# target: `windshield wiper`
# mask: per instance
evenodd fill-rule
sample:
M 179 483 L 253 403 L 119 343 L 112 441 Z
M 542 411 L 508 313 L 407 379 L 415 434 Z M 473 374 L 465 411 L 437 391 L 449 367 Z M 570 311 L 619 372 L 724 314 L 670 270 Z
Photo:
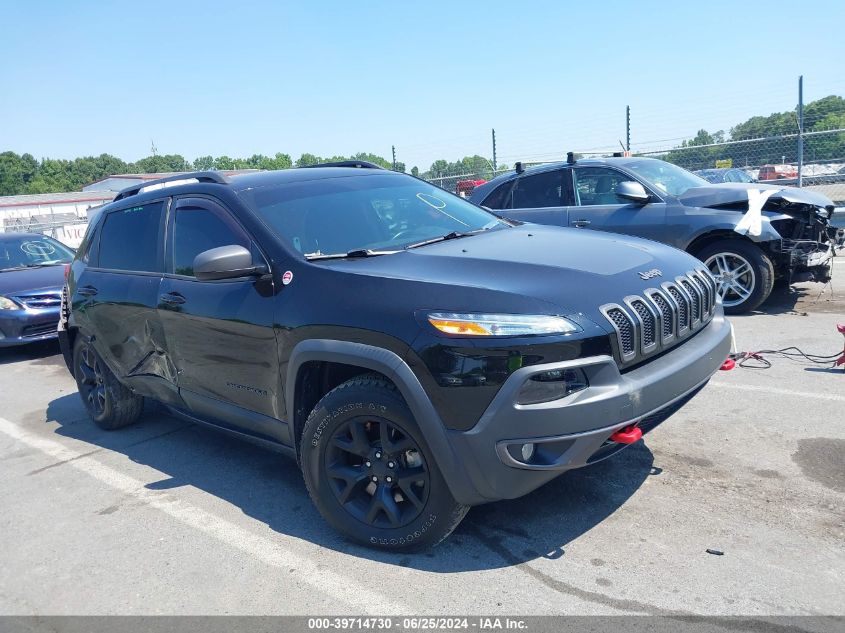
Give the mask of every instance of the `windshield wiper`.
M 337 259 L 340 258 L 359 258 L 393 254 L 400 252 L 395 250 L 388 250 L 354 249 L 346 253 L 324 254 L 318 252 L 305 254 L 306 259 L 311 260 Z
M 453 231 L 445 235 L 432 238 L 406 246 L 405 249 L 411 249 L 439 242 L 471 236 L 475 234 L 489 230 L 489 228 L 483 228 L 465 232 Z
M 23 264 L 23 267 L 30 268 L 34 268 L 50 266 L 60 265 L 65 262 L 58 260 L 50 260 L 52 261 L 40 262 L 35 262 Z

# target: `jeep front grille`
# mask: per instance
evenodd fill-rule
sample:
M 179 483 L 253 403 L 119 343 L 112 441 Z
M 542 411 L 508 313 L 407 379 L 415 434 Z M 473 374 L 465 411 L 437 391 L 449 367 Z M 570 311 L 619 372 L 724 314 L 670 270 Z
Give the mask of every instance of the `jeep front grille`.
M 635 334 L 635 330 L 633 322 L 624 310 L 618 306 L 609 308 L 605 314 L 612 322 L 617 332 L 617 336 L 620 352 L 623 358 L 631 357 L 635 354 L 636 348 L 634 338 Z
M 689 280 L 682 278 L 676 279 L 687 293 L 690 298 L 691 306 L 691 322 L 701 321 L 701 300 L 698 292 L 693 288 L 692 284 Z
M 699 269 L 662 284 L 660 288 L 648 288 L 642 297 L 638 295 L 626 297 L 621 304 L 607 304 L 599 308 L 614 329 L 617 360 L 623 365 L 628 366 L 682 342 L 709 322 L 714 314 L 717 300 L 716 284 L 709 272 Z
M 670 305 L 668 301 L 660 291 L 652 290 L 646 294 L 657 306 L 660 311 L 662 324 L 661 334 L 664 341 L 673 335 L 675 326 L 674 324 L 675 312 Z

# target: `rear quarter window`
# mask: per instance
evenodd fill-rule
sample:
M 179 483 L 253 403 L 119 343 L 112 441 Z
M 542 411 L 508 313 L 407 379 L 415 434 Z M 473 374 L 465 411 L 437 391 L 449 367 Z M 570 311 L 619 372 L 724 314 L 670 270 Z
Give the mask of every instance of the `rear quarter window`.
M 505 209 L 510 207 L 510 192 L 513 185 L 513 181 L 508 181 L 494 189 L 481 203 L 481 205 L 491 209 Z

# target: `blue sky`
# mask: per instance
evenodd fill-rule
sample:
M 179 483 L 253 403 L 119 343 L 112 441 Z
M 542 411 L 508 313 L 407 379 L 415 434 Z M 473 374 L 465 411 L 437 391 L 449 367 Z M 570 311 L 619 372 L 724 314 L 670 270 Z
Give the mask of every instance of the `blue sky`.
M 845 56 L 841 43 L 845 4 L 839 0 L 800 5 L 794 2 L 442 2 L 249 2 L 97 2 L 0 0 L 0 151 L 30 152 L 37 157 L 66 158 L 108 152 L 130 161 L 148 155 L 152 138 L 161 153 L 243 156 L 275 153 L 332 155 L 368 151 L 388 157 L 394 144 L 400 161 L 426 169 L 435 158 L 456 159 L 475 152 L 490 156 L 490 128 L 497 128 L 499 162 L 564 156 L 565 151 L 612 147 L 624 138 L 625 105 L 632 107 L 632 142 L 667 146 L 699 129 L 725 129 L 751 115 L 791 109 L 797 101 L 797 75 L 805 75 L 805 100 L 845 92 Z

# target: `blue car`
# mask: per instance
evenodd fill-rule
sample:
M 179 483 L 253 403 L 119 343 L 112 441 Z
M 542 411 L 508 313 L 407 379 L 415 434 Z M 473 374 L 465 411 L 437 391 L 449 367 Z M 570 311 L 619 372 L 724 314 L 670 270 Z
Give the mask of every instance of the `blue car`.
M 40 234 L 18 233 L 1 233 L 0 238 L 0 347 L 7 347 L 56 338 L 61 305 L 61 296 L 64 279 L 65 264 L 69 264 L 74 256 L 74 251 L 55 240 Z

